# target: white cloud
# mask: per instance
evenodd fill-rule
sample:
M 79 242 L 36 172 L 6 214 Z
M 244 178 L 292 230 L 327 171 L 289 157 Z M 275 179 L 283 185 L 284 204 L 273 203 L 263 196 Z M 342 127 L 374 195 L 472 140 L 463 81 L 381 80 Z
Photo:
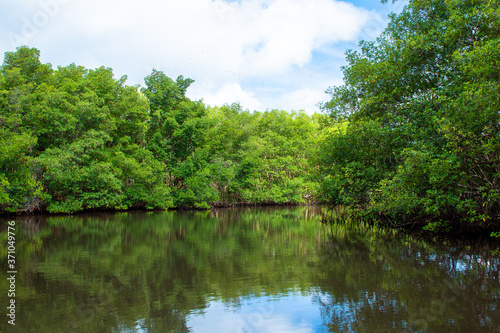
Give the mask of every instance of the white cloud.
M 291 109 L 300 110 L 302 109 L 310 113 L 314 111 L 319 112 L 318 102 L 325 100 L 327 96 L 322 90 L 309 88 L 303 88 L 285 94 L 280 98 L 279 103 L 285 109 Z
M 313 59 L 313 51 L 331 47 L 335 42 L 354 41 L 367 23 L 377 17 L 376 13 L 355 6 L 349 3 L 335 0 L 242 0 L 234 3 L 221 0 L 119 0 L 39 0 L 35 6 L 32 0 L 17 0 L 15 6 L 9 9 L 18 18 L 16 23 L 4 28 L 0 22 L 0 30 L 15 34 L 41 50 L 43 58 L 56 65 L 66 65 L 72 62 L 89 67 L 104 65 L 113 68 L 117 76 L 128 74 L 130 84 L 143 84 L 143 79 L 155 67 L 170 76 L 182 75 L 195 79 L 193 89 L 209 103 L 220 103 L 228 97 L 227 104 L 237 99 L 247 108 L 268 108 L 256 88 L 245 85 L 244 81 L 259 79 L 263 81 L 273 80 L 275 85 L 293 68 L 306 69 Z M 276 96 L 273 100 L 285 100 L 287 95 L 292 99 L 299 100 L 298 95 L 307 100 L 325 90 L 327 85 L 314 93 L 303 86 Z M 0 41 L 0 51 L 9 51 L 20 45 L 11 45 L 11 41 L 5 38 Z M 23 33 L 30 22 L 36 25 L 36 33 L 28 35 Z M 44 14 L 49 18 L 38 27 L 34 19 Z M 308 80 L 302 79 L 301 84 L 308 84 Z M 289 82 L 281 81 L 285 87 Z
M 238 82 L 230 82 L 217 89 L 213 90 L 209 88 L 193 89 L 188 93 L 188 97 L 196 100 L 202 98 L 204 103 L 213 106 L 219 106 L 226 104 L 238 103 L 251 111 L 256 110 L 262 110 L 263 106 L 255 96 L 255 93 L 251 91 L 244 91 Z

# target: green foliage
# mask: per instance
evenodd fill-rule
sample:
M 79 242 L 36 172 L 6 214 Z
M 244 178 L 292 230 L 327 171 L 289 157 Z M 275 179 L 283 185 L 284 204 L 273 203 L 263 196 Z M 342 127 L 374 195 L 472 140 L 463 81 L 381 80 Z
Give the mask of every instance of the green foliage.
M 317 186 L 308 173 L 309 149 L 319 125 L 313 118 L 301 112 L 268 111 L 264 113 L 244 111 L 238 104 L 209 109 L 200 101 L 193 101 L 186 97 L 186 91 L 193 80 L 179 76 L 175 81 L 155 69 L 145 79 L 146 87 L 126 86 L 126 76 L 115 80 L 112 69 L 103 67 L 92 70 L 73 64 L 53 70 L 50 64 L 41 65 L 38 50 L 22 47 L 15 52 L 7 52 L 0 73 L 0 100 L 1 144 L 6 147 L 0 154 L 0 210 L 4 212 L 32 212 L 37 210 L 55 213 L 70 213 L 91 209 L 127 209 L 136 207 L 167 209 L 171 207 L 193 207 L 206 209 L 214 205 L 293 203 L 311 201 Z
M 449 210 L 453 207 L 458 207 L 460 203 L 460 191 L 455 185 L 461 178 L 458 168 L 458 164 L 452 154 L 440 155 L 432 154 L 425 146 L 420 149 L 407 149 L 402 154 L 404 162 L 399 165 L 393 177 L 380 182 L 377 193 L 373 195 L 375 209 L 382 213 L 391 214 L 411 220 L 413 214 L 418 211 L 421 216 L 446 216 L 452 214 Z
M 48 212 L 74 212 L 87 208 L 114 207 L 118 208 L 123 198 L 120 192 L 120 183 L 115 173 L 112 164 L 105 161 L 103 147 L 112 140 L 106 133 L 89 131 L 88 136 L 75 141 L 69 145 L 58 148 L 48 148 L 44 154 L 37 158 L 39 165 L 39 171 L 42 175 L 45 189 L 53 196 L 48 208 Z
M 372 210 L 391 218 L 422 223 L 428 230 L 448 230 L 446 220 L 462 221 L 462 228 L 494 228 L 499 222 L 500 200 L 500 141 L 499 38 L 500 26 L 498 19 L 500 12 L 498 3 L 491 1 L 475 1 L 413 0 L 398 14 L 391 14 L 389 26 L 375 42 L 361 42 L 359 51 L 348 51 L 347 56 L 348 65 L 343 68 L 345 85 L 328 89 L 332 99 L 323 105 L 324 110 L 342 127 L 342 131 L 323 130 L 316 159 L 312 159 L 318 171 L 322 198 L 331 203 L 368 203 Z
M 311 139 L 316 131 L 316 126 L 311 117 L 301 112 L 293 112 L 289 114 L 283 111 L 273 110 L 262 113 L 256 112 L 251 115 L 244 111 L 234 115 L 234 109 L 227 108 L 223 111 L 228 113 L 235 125 L 227 126 L 227 122 L 221 122 L 218 126 L 226 128 L 232 132 L 225 137 L 233 140 L 226 140 L 230 154 L 223 153 L 223 157 L 231 160 L 237 182 L 230 187 L 242 201 L 254 203 L 299 203 L 308 200 L 314 187 L 309 179 L 308 170 L 308 155 L 306 151 L 312 143 Z
M 3 148 L 0 157 L 0 179 L 2 190 L 0 196 L 1 210 L 11 212 L 30 212 L 46 209 L 50 212 L 74 212 L 86 209 L 104 208 L 123 209 L 135 206 L 143 206 L 147 208 L 169 208 L 173 205 L 169 187 L 165 181 L 165 165 L 144 148 L 149 124 L 149 102 L 138 92 L 138 88 L 124 85 L 126 77 L 115 80 L 111 69 L 102 67 L 95 70 L 89 70 L 73 64 L 54 71 L 50 66 L 39 63 L 39 50 L 22 47 L 15 52 L 8 52 L 0 72 L 0 102 L 1 139 Z

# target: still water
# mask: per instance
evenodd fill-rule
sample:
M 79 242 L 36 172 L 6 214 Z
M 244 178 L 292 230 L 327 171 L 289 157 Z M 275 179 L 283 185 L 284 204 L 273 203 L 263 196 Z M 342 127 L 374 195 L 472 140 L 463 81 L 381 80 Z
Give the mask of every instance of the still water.
M 254 332 L 500 332 L 500 254 L 497 243 L 429 242 L 393 231 L 355 224 L 321 225 L 318 207 L 289 207 L 285 208 L 247 208 L 218 210 L 210 212 L 139 212 L 90 215 L 16 218 L 16 326 L 8 325 L 6 317 L 8 304 L 7 229 L 5 220 L 1 228 L 0 302 L 4 318 L 0 323 L 1 332 L 193 332 L 197 333 Z

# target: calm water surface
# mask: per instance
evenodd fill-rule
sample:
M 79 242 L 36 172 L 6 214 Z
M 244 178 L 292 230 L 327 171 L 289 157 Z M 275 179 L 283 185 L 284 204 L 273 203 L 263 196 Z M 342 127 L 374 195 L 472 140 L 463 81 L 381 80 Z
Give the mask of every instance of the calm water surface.
M 320 223 L 319 207 L 293 207 L 289 208 L 253 208 L 218 210 L 210 212 L 170 212 L 150 213 L 140 212 L 62 217 L 33 217 L 16 219 L 16 326 L 9 325 L 6 318 L 8 302 L 7 232 L 4 219 L 1 228 L 0 302 L 4 318 L 0 323 L 1 332 L 193 332 L 197 333 L 254 332 L 500 332 L 499 244 L 457 242 L 439 243 L 420 240 L 388 230 L 359 225 L 343 225 L 327 226 Z

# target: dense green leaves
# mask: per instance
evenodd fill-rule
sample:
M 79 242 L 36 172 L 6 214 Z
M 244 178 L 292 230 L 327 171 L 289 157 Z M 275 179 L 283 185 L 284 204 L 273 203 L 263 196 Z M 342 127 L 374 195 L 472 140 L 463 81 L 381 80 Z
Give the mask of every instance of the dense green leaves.
M 333 203 L 364 203 L 387 218 L 407 222 L 422 222 L 429 229 L 446 229 L 449 223 L 445 221 L 461 222 L 460 228 L 496 229 L 500 219 L 500 146 L 499 51 L 500 11 L 496 1 L 428 0 L 412 0 L 399 15 L 393 14 L 387 30 L 374 42 L 361 42 L 360 51 L 349 51 L 347 55 L 348 65 L 343 68 L 345 85 L 328 89 L 333 99 L 322 106 L 336 121 L 348 121 L 343 131 L 326 132 L 320 144 L 317 163 L 323 178 L 321 185 L 323 197 Z
M 193 80 L 179 76 L 175 81 L 156 69 L 145 79 L 146 87 L 126 86 L 126 76 L 115 80 L 112 69 L 103 67 L 92 70 L 73 64 L 53 70 L 50 64 L 40 64 L 39 50 L 22 47 L 15 52 L 8 52 L 0 72 L 0 142 L 3 148 L 0 154 L 0 210 L 4 212 L 29 212 L 46 210 L 53 213 L 68 213 L 91 209 L 127 209 L 135 207 L 153 208 L 187 207 L 208 208 L 212 205 L 232 205 L 240 203 L 297 203 L 311 200 L 315 186 L 308 178 L 308 149 L 318 127 L 313 118 L 303 113 L 288 113 L 281 111 L 254 112 L 244 111 L 238 104 L 208 109 L 201 101 L 193 101 L 186 97 L 186 91 Z

